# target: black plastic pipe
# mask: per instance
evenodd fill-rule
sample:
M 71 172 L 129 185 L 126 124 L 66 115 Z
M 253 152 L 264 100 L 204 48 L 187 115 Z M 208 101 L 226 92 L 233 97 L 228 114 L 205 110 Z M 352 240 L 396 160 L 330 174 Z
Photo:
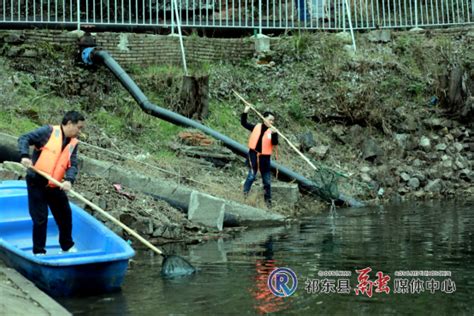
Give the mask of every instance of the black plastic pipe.
M 97 48 L 90 49 L 90 56 L 84 56 L 82 57 L 95 63 L 102 62 L 117 78 L 125 88 L 132 96 L 144 112 L 151 115 L 162 119 L 177 125 L 195 128 L 223 142 L 225 146 L 243 157 L 247 157 L 248 152 L 248 148 L 226 136 L 195 121 L 179 114 L 163 108 L 151 103 L 138 86 L 108 52 Z M 295 180 L 299 183 L 300 190 L 317 195 L 327 201 L 328 199 L 321 191 L 321 190 L 315 183 L 285 167 L 278 164 L 272 161 L 271 166 L 273 170 L 278 170 L 279 174 L 287 180 Z M 338 204 L 345 204 L 356 207 L 363 206 L 363 203 L 340 193 Z
M 9 161 L 20 162 L 21 158 L 20 154 L 17 148 L 17 147 L 12 144 L 6 144 L 0 143 L 0 163 L 2 163 L 5 161 Z

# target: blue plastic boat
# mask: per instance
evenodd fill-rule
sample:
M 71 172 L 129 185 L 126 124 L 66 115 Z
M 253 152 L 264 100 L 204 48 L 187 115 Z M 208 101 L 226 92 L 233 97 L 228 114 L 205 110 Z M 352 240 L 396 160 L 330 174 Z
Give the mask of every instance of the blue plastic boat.
M 71 203 L 73 219 L 73 238 L 78 251 L 74 253 L 62 253 L 58 241 L 58 231 L 55 221 L 50 213 L 48 220 L 48 231 L 46 249 L 48 253 L 44 256 L 34 256 L 32 252 L 32 223 L 28 210 L 26 183 L 22 181 L 0 181 L 0 258 L 4 260 L 6 264 L 14 268 L 44 291 L 54 296 L 89 295 L 112 291 L 120 288 L 127 270 L 129 259 L 134 255 L 134 251 L 128 244 L 100 222 L 79 207 Z

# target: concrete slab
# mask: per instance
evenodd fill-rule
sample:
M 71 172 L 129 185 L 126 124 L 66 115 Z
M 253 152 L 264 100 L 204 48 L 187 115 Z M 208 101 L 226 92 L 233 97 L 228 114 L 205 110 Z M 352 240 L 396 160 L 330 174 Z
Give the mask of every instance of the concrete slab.
M 272 196 L 273 204 L 294 205 L 299 201 L 300 195 L 298 184 L 294 183 L 274 182 L 272 185 Z
M 86 170 L 87 173 L 96 176 L 107 178 L 109 177 L 110 171 L 114 164 L 110 162 L 107 162 L 101 161 L 87 157 L 83 155 L 79 155 L 79 166 L 80 170 Z
M 272 191 L 272 202 L 275 204 L 282 204 L 288 206 L 293 206 L 299 201 L 300 195 L 298 184 L 294 183 L 287 183 L 273 180 L 271 185 Z M 250 193 L 261 194 L 262 200 L 264 192 L 263 187 L 260 176 L 254 183 Z M 245 180 L 241 181 L 242 187 L 243 187 Z
M 261 209 L 242 204 L 232 201 L 226 201 L 225 206 L 225 213 L 235 217 L 239 225 L 257 226 L 266 226 L 279 225 L 285 223 L 285 218 L 283 215 L 275 213 Z
M 80 157 L 81 169 L 86 173 L 93 175 L 98 175 L 108 180 L 109 182 L 118 183 L 142 192 L 150 194 L 163 199 L 169 202 L 174 206 L 182 208 L 184 205 L 174 205 L 172 201 L 178 201 L 183 204 L 185 204 L 185 208 L 187 209 L 192 189 L 187 188 L 174 182 L 161 179 L 154 179 L 142 174 L 134 173 L 119 168 L 112 164 L 83 156 Z
M 93 159 L 84 157 L 83 171 L 89 174 L 89 171 L 101 173 L 108 181 L 121 184 L 166 200 L 172 205 L 183 209 L 189 211 L 191 198 L 191 194 L 196 191 L 177 183 L 171 181 L 160 179 L 153 179 L 145 175 L 130 172 L 101 162 Z M 202 210 L 211 209 L 215 212 L 220 212 L 220 207 L 225 204 L 224 212 L 226 217 L 231 217 L 239 225 L 245 225 L 250 226 L 254 225 L 263 226 L 279 224 L 283 223 L 285 218 L 281 215 L 272 212 L 231 201 L 222 199 L 198 192 L 202 196 L 208 196 L 208 198 L 200 200 L 193 199 L 197 204 L 202 203 L 201 206 L 194 205 L 192 212 L 201 211 L 197 209 L 202 207 Z M 278 194 L 288 197 L 287 202 L 291 196 L 295 197 L 300 192 L 296 192 L 297 187 L 289 185 L 284 192 Z M 220 217 L 212 215 L 212 227 L 219 227 L 216 220 Z M 282 186 L 276 185 L 277 192 Z M 289 190 L 294 190 L 290 195 Z
M 225 200 L 214 197 L 213 196 L 195 191 L 193 191 L 190 196 L 190 200 L 188 210 L 188 219 L 194 222 L 202 224 L 209 227 L 213 227 L 218 229 L 218 230 L 222 231 L 223 227 L 224 214 L 225 210 Z
M 31 282 L 14 270 L 5 266 L 1 260 L 0 263 L 0 315 L 33 315 L 37 316 L 46 315 L 56 315 L 54 316 L 72 315 L 63 307 L 39 289 Z

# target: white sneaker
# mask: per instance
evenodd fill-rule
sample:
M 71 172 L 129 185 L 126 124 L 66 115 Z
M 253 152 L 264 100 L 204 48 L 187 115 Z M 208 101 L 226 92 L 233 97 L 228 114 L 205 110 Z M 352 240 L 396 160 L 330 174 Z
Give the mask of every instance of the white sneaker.
M 64 253 L 77 253 L 78 251 L 76 247 L 74 246 L 72 247 L 66 251 L 61 250 L 59 253 L 61 254 Z
M 35 253 L 34 256 L 44 256 L 47 254 L 45 253 Z

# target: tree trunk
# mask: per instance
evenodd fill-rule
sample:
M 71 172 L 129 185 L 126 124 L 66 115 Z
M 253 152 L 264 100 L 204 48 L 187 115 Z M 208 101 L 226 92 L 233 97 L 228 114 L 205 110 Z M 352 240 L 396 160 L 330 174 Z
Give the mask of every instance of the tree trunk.
M 193 77 L 195 76 L 184 76 L 182 85 L 179 109 L 179 112 L 183 115 L 190 118 L 201 120 L 207 117 L 208 113 L 208 105 L 209 77 L 207 76 Z
M 472 102 L 474 85 L 474 79 L 472 76 L 472 71 L 456 64 L 450 71 L 448 68 L 438 77 L 438 95 L 441 106 L 445 108 L 453 117 L 461 121 L 470 121 L 474 111 Z

